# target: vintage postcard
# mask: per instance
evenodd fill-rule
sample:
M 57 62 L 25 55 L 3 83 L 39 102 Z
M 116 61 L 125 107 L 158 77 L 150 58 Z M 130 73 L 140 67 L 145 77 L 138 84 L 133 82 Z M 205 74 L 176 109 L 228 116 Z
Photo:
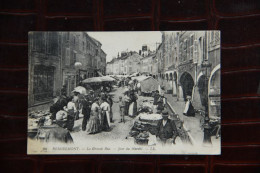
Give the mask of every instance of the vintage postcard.
M 28 32 L 29 44 L 28 54 L 29 58 L 28 117 L 28 137 L 27 154 L 33 154 L 171 154 L 206 154 L 217 155 L 221 153 L 221 107 L 220 103 L 221 93 L 220 31 L 185 31 L 121 32 Z

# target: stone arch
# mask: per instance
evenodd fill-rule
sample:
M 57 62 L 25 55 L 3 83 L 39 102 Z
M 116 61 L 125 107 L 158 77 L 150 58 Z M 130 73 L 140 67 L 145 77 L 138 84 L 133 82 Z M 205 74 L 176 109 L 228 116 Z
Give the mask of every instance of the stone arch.
M 220 79 L 221 77 L 220 64 L 213 69 L 210 75 L 208 87 L 208 96 L 209 104 L 208 102 L 209 112 L 209 116 L 220 116 L 221 112 L 220 114 L 221 107 L 220 109 L 220 84 L 221 80 Z
M 193 93 L 194 81 L 192 77 L 188 72 L 184 72 L 181 76 L 180 78 L 180 82 L 181 88 L 182 86 L 184 100 L 186 100 L 186 97 L 189 96 L 187 95 L 192 96 Z
M 204 75 L 203 72 L 200 72 L 198 76 L 197 77 L 196 81 L 198 84 L 198 82 L 200 78 L 200 77 Z
M 173 79 L 173 75 L 174 74 L 170 73 L 170 78 L 171 82 Z
M 210 75 L 208 89 L 208 91 L 210 91 L 210 87 L 213 87 L 211 86 L 212 84 L 212 79 L 218 70 L 219 73 L 220 71 L 220 64 L 218 64 L 212 71 Z

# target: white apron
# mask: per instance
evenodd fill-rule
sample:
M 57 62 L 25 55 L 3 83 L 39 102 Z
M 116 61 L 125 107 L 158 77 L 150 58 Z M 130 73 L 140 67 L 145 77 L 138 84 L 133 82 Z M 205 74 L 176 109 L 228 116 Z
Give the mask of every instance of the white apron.
M 189 108 L 190 102 L 191 101 L 187 101 L 185 107 L 184 112 L 182 113 L 187 114 Z

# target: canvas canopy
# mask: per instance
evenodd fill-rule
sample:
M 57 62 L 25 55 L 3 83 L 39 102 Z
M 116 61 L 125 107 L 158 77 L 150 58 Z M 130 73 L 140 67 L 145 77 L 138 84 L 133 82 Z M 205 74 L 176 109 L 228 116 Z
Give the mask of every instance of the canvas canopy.
M 138 72 L 136 72 L 132 74 L 128 77 L 135 77 L 140 75 L 140 73 Z
M 131 79 L 135 79 L 140 82 L 141 86 L 141 92 L 150 93 L 153 91 L 159 90 L 158 89 L 159 85 L 158 81 L 156 81 L 153 77 L 149 76 L 137 76 L 139 77 L 134 77 Z
M 94 77 L 83 80 L 83 83 L 91 83 L 106 82 L 110 82 L 115 81 L 115 79 L 109 76 L 103 76 L 99 77 Z

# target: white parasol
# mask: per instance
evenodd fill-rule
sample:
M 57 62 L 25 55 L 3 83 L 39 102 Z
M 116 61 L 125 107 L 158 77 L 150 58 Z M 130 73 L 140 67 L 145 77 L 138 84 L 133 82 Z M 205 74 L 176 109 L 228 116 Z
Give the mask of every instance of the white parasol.
M 85 88 L 81 86 L 76 86 L 78 87 L 74 88 L 75 89 L 71 92 L 77 92 L 81 94 L 86 95 L 87 93 L 86 88 Z

